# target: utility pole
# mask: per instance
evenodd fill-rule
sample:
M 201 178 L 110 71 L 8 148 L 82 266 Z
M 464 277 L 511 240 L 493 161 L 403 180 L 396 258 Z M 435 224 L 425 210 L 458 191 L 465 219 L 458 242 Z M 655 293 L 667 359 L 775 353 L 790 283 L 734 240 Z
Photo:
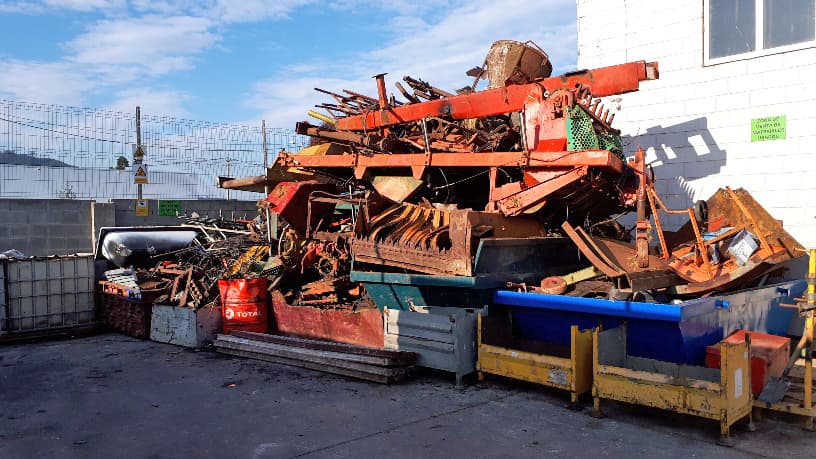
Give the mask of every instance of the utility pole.
M 261 127 L 263 140 L 262 141 L 264 156 L 264 169 L 263 173 L 264 179 L 264 187 L 265 197 L 269 195 L 268 170 L 268 150 L 267 141 L 265 120 L 262 120 L 262 125 Z M 273 232 L 273 223 L 271 217 L 271 213 L 268 207 L 265 210 L 267 231 L 268 249 L 270 257 L 273 253 L 271 244 Z M 274 226 L 274 234 L 277 235 L 277 217 Z
M 142 147 L 141 138 L 140 110 L 139 105 L 136 108 L 136 124 L 137 146 L 136 151 L 134 154 L 134 164 L 142 164 L 143 160 L 144 154 Z M 143 186 L 140 182 L 137 186 L 138 199 L 141 200 L 143 199 Z

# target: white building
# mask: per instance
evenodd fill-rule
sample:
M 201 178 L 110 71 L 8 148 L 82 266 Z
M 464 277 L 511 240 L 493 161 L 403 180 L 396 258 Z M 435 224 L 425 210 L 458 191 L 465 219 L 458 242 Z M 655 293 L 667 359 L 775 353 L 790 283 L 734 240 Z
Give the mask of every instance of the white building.
M 816 247 L 816 53 L 814 0 L 577 0 L 578 22 L 579 68 L 593 68 L 639 60 L 659 62 L 660 79 L 641 83 L 641 91 L 610 98 L 611 106 L 621 106 L 613 124 L 622 131 L 628 156 L 640 146 L 648 151 L 647 160 L 653 162 L 658 190 L 670 208 L 688 207 L 694 200 L 707 198 L 720 187 L 745 188 L 805 246 Z

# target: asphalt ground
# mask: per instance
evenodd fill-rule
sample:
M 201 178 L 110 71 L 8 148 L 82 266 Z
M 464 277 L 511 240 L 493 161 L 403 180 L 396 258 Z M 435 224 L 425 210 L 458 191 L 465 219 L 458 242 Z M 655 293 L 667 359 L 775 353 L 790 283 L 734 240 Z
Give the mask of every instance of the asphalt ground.
M 812 457 L 816 434 L 804 431 L 792 420 L 779 415 L 764 418 L 753 433 L 738 425 L 734 429 L 735 447 L 717 446 L 718 423 L 641 407 L 607 402 L 605 420 L 589 417 L 591 399 L 584 400 L 584 410 L 569 410 L 567 393 L 495 377 L 457 389 L 452 375 L 424 370 L 405 382 L 388 386 L 293 367 L 199 351 L 111 334 L 63 340 L 0 345 L 0 458 L 375 458 L 427 458 L 656 457 Z

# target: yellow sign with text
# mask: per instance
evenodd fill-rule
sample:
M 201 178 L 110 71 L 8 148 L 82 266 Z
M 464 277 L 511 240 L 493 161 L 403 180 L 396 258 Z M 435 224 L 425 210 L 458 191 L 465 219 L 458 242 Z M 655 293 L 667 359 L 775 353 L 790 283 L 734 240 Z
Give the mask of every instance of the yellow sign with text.
M 148 200 L 144 199 L 136 200 L 135 204 L 135 208 L 136 216 L 140 216 L 145 217 L 149 215 L 149 211 Z

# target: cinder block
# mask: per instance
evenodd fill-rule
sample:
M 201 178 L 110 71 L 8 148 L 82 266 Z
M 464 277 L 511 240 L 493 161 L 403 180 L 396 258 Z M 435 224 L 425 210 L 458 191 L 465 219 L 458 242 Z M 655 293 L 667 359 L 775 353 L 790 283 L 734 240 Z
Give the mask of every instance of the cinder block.
M 12 225 L 8 226 L 8 237 L 13 238 L 27 238 L 32 232 L 32 228 L 27 225 L 23 224 L 24 225 Z
M 688 162 L 684 164 L 684 170 L 683 177 L 690 180 L 706 177 L 719 173 L 722 165 L 722 161 L 704 161 L 696 160 L 698 161 Z
M 718 96 L 714 99 L 715 103 L 715 110 L 722 111 L 744 109 L 748 108 L 750 104 L 750 92 L 730 92 L 732 93 L 723 94 Z M 709 110 L 713 112 L 714 110 Z
M 92 251 L 90 237 L 73 237 L 67 239 L 66 246 L 68 248 L 73 252 L 87 252 Z
M 707 67 L 706 70 L 710 70 L 713 74 L 710 78 L 717 79 L 729 79 L 741 76 L 747 75 L 748 69 L 748 64 L 746 60 L 739 60 L 741 61 L 736 61 L 724 63 L 713 66 Z
M 811 67 L 816 66 L 816 49 L 810 47 L 809 49 L 801 50 L 795 52 L 783 53 L 783 68 L 792 69 L 802 67 Z M 812 74 L 809 71 L 808 74 Z
M 27 255 L 41 256 L 45 256 L 53 254 L 51 246 L 49 244 L 49 239 L 42 237 L 28 237 L 28 247 L 29 252 L 23 252 Z
M 0 221 L 10 225 L 24 225 L 30 222 L 29 216 L 31 212 L 20 210 L 15 206 L 13 210 L 6 211 L 4 212 L 0 212 Z
M 13 249 L 19 250 L 23 252 L 24 254 L 29 255 L 30 250 L 30 246 L 27 238 L 7 238 L 5 239 L 0 239 L 0 252 Z
M 785 90 L 778 88 L 770 88 L 768 89 L 759 89 L 755 90 L 750 93 L 750 107 L 754 108 L 774 105 L 783 103 L 785 96 Z M 756 116 L 762 116 L 761 114 Z
M 777 54 L 764 56 L 761 58 L 747 60 L 748 64 L 748 74 L 757 74 L 782 68 L 785 61 L 785 53 Z

